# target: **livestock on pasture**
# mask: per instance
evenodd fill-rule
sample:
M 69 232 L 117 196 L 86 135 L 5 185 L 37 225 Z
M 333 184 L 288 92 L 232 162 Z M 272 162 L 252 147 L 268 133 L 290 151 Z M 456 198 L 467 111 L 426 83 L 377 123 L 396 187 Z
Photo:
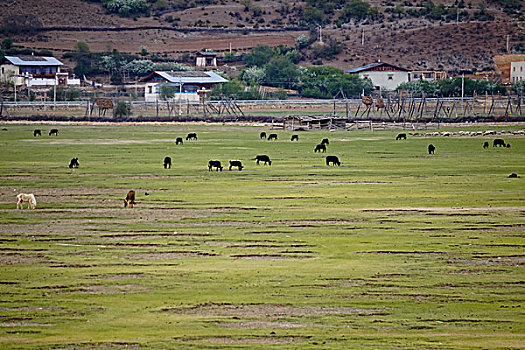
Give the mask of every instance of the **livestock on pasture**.
M 396 140 L 406 139 L 407 138 L 406 133 L 401 133 L 397 135 Z
M 264 131 L 260 133 L 260 139 L 266 139 L 267 136 L 266 131 L 265 133 Z
M 272 162 L 269 157 L 270 156 L 264 155 L 258 155 L 252 160 L 256 160 L 258 166 L 260 161 L 265 163 L 265 165 L 270 165 L 271 167 Z
M 295 134 L 291 136 L 291 141 L 299 141 L 299 136 Z
M 216 169 L 216 171 L 222 171 L 223 168 L 220 161 L 212 160 L 211 159 L 208 163 L 208 167 L 209 171 L 212 171 L 212 168 L 215 167 Z
M 78 158 L 74 157 L 76 158 L 72 158 L 69 165 L 69 168 L 79 168 L 79 165 Z
M 506 148 L 511 148 L 511 147 L 510 143 L 507 143 L 506 146 Z
M 434 145 L 430 144 L 428 147 L 428 153 L 430 154 L 434 154 L 434 152 L 436 148 Z
M 24 202 L 28 203 L 28 209 L 35 209 L 37 204 L 34 194 L 29 194 L 21 193 L 17 195 L 17 209 L 23 210 L 23 204 Z
M 489 147 L 489 142 L 487 141 L 485 141 L 483 145 L 483 147 L 484 149 Z
M 329 145 L 329 140 L 328 138 L 324 138 L 321 142 L 321 144 L 328 145 Z
M 188 133 L 187 138 L 186 136 L 186 140 L 197 140 L 197 134 L 195 133 Z
M 176 140 L 176 145 L 181 144 L 183 144 L 183 138 L 181 137 L 177 137 Z
M 35 137 L 37 136 L 41 136 L 41 130 L 39 129 L 35 129 L 33 132 L 33 136 Z
M 164 160 L 163 164 L 165 169 L 171 168 L 172 162 L 172 161 L 171 157 L 167 156 L 164 159 Z
M 322 153 L 326 152 L 326 145 L 324 144 L 319 144 L 315 147 L 314 152 L 324 152 Z
M 505 147 L 506 147 L 506 145 L 503 139 L 494 139 L 493 143 L 493 147 L 497 147 L 495 146 L 502 147 L 500 146 Z
M 135 192 L 134 190 L 130 190 L 127 194 L 126 198 L 124 200 L 124 207 L 126 207 L 133 208 L 133 207 L 135 203 Z
M 49 133 L 49 137 L 50 136 L 54 134 L 56 136 L 58 136 L 58 129 L 51 129 Z
M 340 166 L 340 162 L 337 156 L 327 156 L 326 159 L 326 165 L 329 166 L 331 162 L 335 167 L 335 165 Z
M 233 167 L 237 167 L 239 171 L 243 171 L 241 170 L 245 167 L 241 164 L 243 163 L 239 160 L 230 160 L 229 163 L 229 169 L 231 172 L 232 168 Z
M 276 140 L 278 139 L 278 135 L 274 133 L 271 134 L 270 133 L 267 139 L 268 140 Z
M 518 178 L 519 176 L 515 173 L 510 174 L 508 177 L 511 178 Z

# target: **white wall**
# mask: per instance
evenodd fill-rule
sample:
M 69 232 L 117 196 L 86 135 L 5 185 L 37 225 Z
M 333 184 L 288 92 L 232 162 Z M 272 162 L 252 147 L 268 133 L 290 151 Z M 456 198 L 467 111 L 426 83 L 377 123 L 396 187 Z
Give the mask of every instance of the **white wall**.
M 160 94 L 157 90 L 157 83 L 149 83 L 145 85 L 145 102 L 152 102 L 161 101 Z M 199 102 L 200 100 L 198 92 L 182 92 L 184 93 L 174 92 L 174 97 L 170 100 L 178 102 L 180 99 L 184 102 L 188 101 L 195 102 L 193 101 Z
M 370 79 L 374 87 L 379 86 L 382 91 L 390 91 L 394 90 L 402 83 L 409 82 L 409 72 L 391 71 L 369 71 L 367 72 L 360 72 L 359 74 L 360 78 L 365 79 Z
M 525 61 L 520 61 L 522 62 L 511 62 L 510 75 L 510 83 L 515 84 L 516 82 L 525 80 Z

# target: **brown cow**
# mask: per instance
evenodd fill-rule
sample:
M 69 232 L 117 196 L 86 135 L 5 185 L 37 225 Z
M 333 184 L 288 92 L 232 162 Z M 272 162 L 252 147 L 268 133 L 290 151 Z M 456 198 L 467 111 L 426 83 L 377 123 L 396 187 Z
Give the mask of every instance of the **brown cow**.
M 135 201 L 135 192 L 134 190 L 130 190 L 127 194 L 126 198 L 124 200 L 124 207 L 128 207 L 133 208 Z

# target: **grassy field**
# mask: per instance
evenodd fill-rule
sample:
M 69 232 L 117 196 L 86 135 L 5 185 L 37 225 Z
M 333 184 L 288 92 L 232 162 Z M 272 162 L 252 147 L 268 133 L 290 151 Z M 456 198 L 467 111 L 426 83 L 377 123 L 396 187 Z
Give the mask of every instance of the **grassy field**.
M 314 131 L 299 133 L 300 142 L 290 142 L 290 132 L 278 131 L 278 142 L 259 140 L 261 128 L 224 125 L 96 125 L 3 125 L 8 131 L 0 131 L 0 349 L 163 349 L 170 348 L 329 349 L 519 349 L 525 347 L 524 251 L 525 209 L 525 138 L 502 135 L 513 147 L 481 149 L 486 137 L 410 137 L 405 141 L 395 141 L 395 132 L 346 131 Z M 33 192 L 38 200 L 37 210 L 16 210 L 16 193 Z M 134 209 L 123 208 L 123 199 L 130 188 L 138 193 Z M 197 132 L 199 139 L 176 146 L 173 140 L 190 132 Z M 327 136 L 331 140 L 326 154 L 313 153 L 314 146 Z M 246 168 L 241 172 L 226 170 L 229 159 L 241 159 Z M 273 161 L 271 166 L 255 165 L 254 156 L 267 153 Z M 208 171 L 207 161 L 213 159 L 223 162 L 224 172 Z M 338 155 L 341 167 L 327 167 L 324 161 L 325 155 Z M 164 156 L 173 158 L 173 169 L 162 169 Z M 72 157 L 79 157 L 79 169 L 66 167 Z M 518 130 L 524 126 L 489 127 L 493 130 Z M 33 138 L 32 129 L 43 128 L 43 137 Z M 58 138 L 46 135 L 53 126 L 59 129 Z M 436 145 L 436 155 L 427 155 L 427 145 Z M 485 130 L 480 125 L 461 130 Z M 507 178 L 510 173 L 520 174 L 521 178 Z

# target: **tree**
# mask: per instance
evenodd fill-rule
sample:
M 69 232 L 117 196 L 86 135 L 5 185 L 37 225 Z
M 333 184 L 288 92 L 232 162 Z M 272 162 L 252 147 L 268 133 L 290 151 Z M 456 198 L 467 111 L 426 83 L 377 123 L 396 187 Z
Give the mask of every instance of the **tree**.
M 119 102 L 115 110 L 115 114 L 116 116 L 121 118 L 125 116 L 130 116 L 131 114 L 131 104 L 124 102 Z
M 351 0 L 341 12 L 340 18 L 348 23 L 351 19 L 360 20 L 365 19 L 368 14 L 369 14 L 370 6 L 369 4 L 361 0 Z
M 158 63 L 154 63 L 153 65 L 153 69 L 151 70 L 162 71 L 191 71 L 195 70 L 193 67 L 187 66 L 177 62 L 160 62 Z
M 90 51 L 88 44 L 83 41 L 77 41 L 75 45 L 75 50 L 80 53 L 89 53 Z
M 7 38 L 2 40 L 1 45 L 0 47 L 5 50 L 7 50 L 11 49 L 13 42 L 14 41 L 10 38 Z
M 121 72 L 119 71 L 121 70 L 115 70 L 111 76 L 110 80 L 113 85 L 122 85 L 123 81 L 123 77 Z
M 179 87 L 171 84 L 162 84 L 159 89 L 159 94 L 161 99 L 166 101 L 172 99 L 174 96 L 175 92 L 179 91 L 180 89 Z
M 271 61 L 266 65 L 265 69 L 266 83 L 271 86 L 291 89 L 295 84 L 297 80 L 298 72 L 296 66 L 289 60 L 285 58 L 278 58 Z
M 241 79 L 248 84 L 251 85 L 254 83 L 259 84 L 263 83 L 263 82 L 265 78 L 265 69 L 263 68 L 257 67 L 253 66 L 255 67 L 250 67 L 245 69 L 242 73 L 241 75 Z
M 269 61 L 273 55 L 273 51 L 271 47 L 264 45 L 257 45 L 256 47 L 252 48 L 251 53 L 243 55 L 242 59 L 244 63 L 248 66 L 262 66 L 269 62 Z
M 149 73 L 154 70 L 153 69 L 154 65 L 152 61 L 148 60 L 133 60 L 124 65 L 123 65 L 122 69 L 125 71 L 129 72 L 136 76 L 143 76 Z
M 523 80 L 516 83 L 512 86 L 512 88 L 516 93 L 521 95 L 525 93 L 525 80 Z
M 146 56 L 148 55 L 148 51 L 146 46 L 140 46 L 141 57 L 142 56 Z

